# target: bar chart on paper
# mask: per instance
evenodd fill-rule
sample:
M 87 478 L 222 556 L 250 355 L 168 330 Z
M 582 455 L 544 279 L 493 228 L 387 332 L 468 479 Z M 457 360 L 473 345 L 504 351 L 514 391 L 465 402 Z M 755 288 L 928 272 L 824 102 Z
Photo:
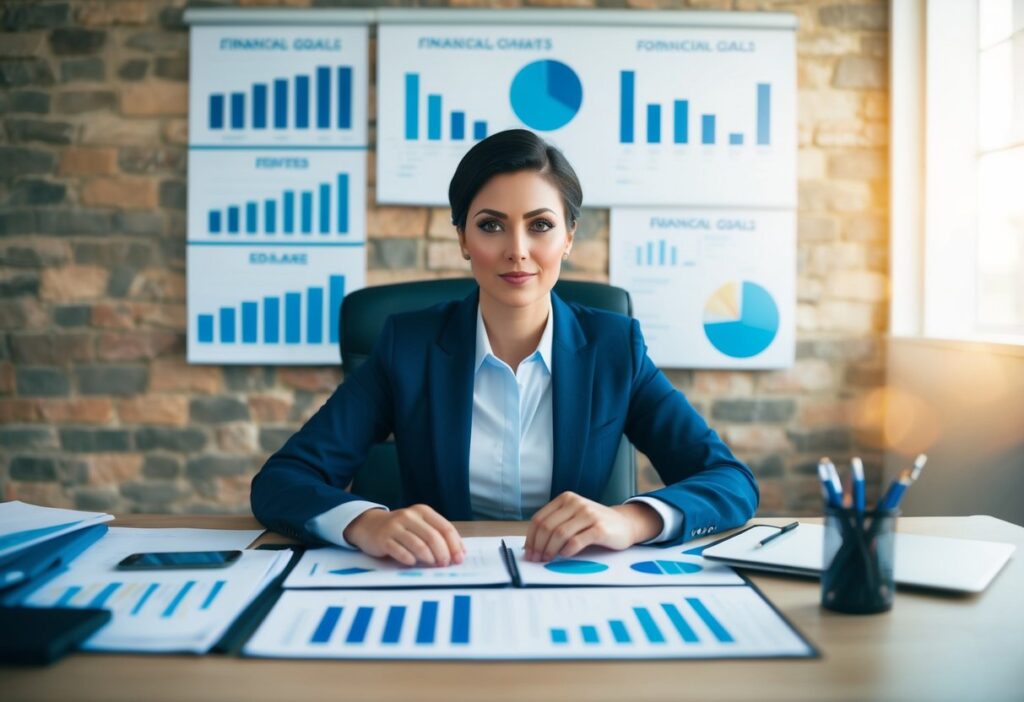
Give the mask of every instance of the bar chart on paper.
M 327 658 L 400 658 L 517 659 L 577 658 L 697 658 L 813 655 L 813 649 L 750 587 L 624 588 L 374 591 L 286 591 L 246 648 L 246 653 L 257 656 Z
M 188 357 L 191 362 L 274 362 L 282 364 L 336 362 L 340 332 L 340 307 L 345 294 L 365 285 L 365 250 L 363 246 L 345 247 L 334 246 L 316 247 L 208 246 L 193 245 L 188 250 L 189 274 L 196 282 L 190 286 L 188 296 Z
M 190 87 L 191 143 L 214 145 L 264 145 L 279 143 L 291 145 L 364 146 L 366 141 L 365 59 L 367 44 L 365 27 L 299 28 L 295 31 L 261 27 L 247 27 L 244 39 L 216 27 L 197 27 L 192 29 L 192 71 Z

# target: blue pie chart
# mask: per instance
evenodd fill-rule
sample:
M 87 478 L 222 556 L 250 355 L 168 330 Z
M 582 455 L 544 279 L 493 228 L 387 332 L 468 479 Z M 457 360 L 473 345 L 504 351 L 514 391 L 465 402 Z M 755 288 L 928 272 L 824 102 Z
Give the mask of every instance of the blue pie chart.
M 772 296 L 764 287 L 750 281 L 734 281 L 721 286 L 707 300 L 704 309 L 703 328 L 710 343 L 721 353 L 734 358 L 748 358 L 763 352 L 776 337 L 779 327 L 779 310 Z
M 689 574 L 698 572 L 702 570 L 701 566 L 697 564 L 684 561 L 656 560 L 651 561 L 644 561 L 631 564 L 631 569 L 641 573 L 653 575 L 666 575 Z
M 336 575 L 355 575 L 370 572 L 374 569 L 369 569 L 358 567 L 349 567 L 351 568 L 346 568 L 331 570 L 329 572 Z
M 547 59 L 532 62 L 521 68 L 512 81 L 510 92 L 511 106 L 517 117 L 528 127 L 541 131 L 550 131 L 562 127 L 572 120 L 578 112 L 583 98 L 581 81 L 573 69 L 559 61 Z
M 607 570 L 608 566 L 597 562 L 582 560 L 569 559 L 555 561 L 545 564 L 545 568 L 554 572 L 573 575 L 593 574 Z

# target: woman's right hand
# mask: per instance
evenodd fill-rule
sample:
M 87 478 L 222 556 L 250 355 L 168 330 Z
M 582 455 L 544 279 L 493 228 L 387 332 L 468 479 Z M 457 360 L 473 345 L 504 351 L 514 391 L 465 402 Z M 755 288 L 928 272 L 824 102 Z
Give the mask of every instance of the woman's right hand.
M 390 511 L 374 508 L 366 511 L 351 522 L 343 533 L 343 538 L 349 543 L 371 556 L 380 557 L 389 556 L 403 565 L 412 566 L 418 562 L 429 566 L 445 566 L 462 563 L 465 555 L 465 548 L 459 534 L 452 524 L 427 504 L 417 504 L 406 508 Z

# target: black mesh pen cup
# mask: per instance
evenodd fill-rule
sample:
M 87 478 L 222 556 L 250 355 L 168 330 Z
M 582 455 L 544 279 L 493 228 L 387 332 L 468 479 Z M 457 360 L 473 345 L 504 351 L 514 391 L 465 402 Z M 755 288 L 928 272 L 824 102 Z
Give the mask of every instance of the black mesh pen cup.
M 824 608 L 839 612 L 857 614 L 870 614 L 888 611 L 892 607 L 895 589 L 894 574 L 895 529 L 900 510 L 877 510 L 860 513 L 852 509 L 827 507 L 825 511 L 825 525 L 821 603 Z

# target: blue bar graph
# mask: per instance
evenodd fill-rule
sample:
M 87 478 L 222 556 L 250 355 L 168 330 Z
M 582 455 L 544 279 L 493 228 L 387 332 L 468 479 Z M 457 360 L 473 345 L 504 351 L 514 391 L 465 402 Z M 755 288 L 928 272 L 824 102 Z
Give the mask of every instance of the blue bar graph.
M 331 84 L 331 71 L 329 66 L 319 66 L 316 70 L 317 98 L 317 127 L 321 129 L 326 129 L 330 127 Z
M 244 128 L 245 120 L 245 93 L 239 92 L 231 93 L 231 129 L 240 129 Z
M 552 643 L 560 644 L 564 644 L 568 643 L 568 635 L 566 629 L 556 628 L 549 629 Z
M 297 76 L 295 80 L 295 126 L 299 129 L 307 129 L 309 126 L 309 108 L 310 80 L 308 76 Z
M 671 622 L 685 643 L 697 643 L 699 639 L 693 630 L 687 623 L 682 614 L 676 606 L 670 603 L 663 603 L 662 607 Z
M 320 644 L 328 642 L 337 624 L 342 612 L 342 607 L 331 606 L 327 608 L 321 618 L 310 640 L 311 643 Z
M 764 83 L 757 83 L 757 145 L 766 145 L 770 144 L 770 116 L 771 88 L 770 84 Z
M 433 644 L 435 640 L 436 621 L 439 603 L 436 601 L 423 601 L 421 608 L 420 616 L 416 636 L 416 644 Z
M 209 96 L 209 129 L 222 129 L 224 126 L 224 95 L 220 94 L 214 94 Z
M 285 79 L 274 79 L 274 129 L 283 129 L 287 128 L 288 122 L 288 81 Z
M 280 335 L 280 300 L 276 297 L 265 297 L 263 301 L 264 303 L 264 343 L 279 343 Z
M 451 114 L 451 122 L 450 131 L 452 140 L 463 140 L 465 131 L 465 113 L 460 111 L 453 111 Z
M 744 137 L 742 133 L 729 133 L 728 141 L 730 145 L 743 145 L 744 141 Z
M 312 225 L 313 195 L 312 191 L 303 191 L 301 194 L 301 232 L 304 234 L 310 234 L 312 231 Z
M 69 605 L 70 601 L 83 589 L 79 586 L 69 586 L 62 594 L 55 604 L 55 606 L 61 607 Z
M 350 129 L 352 125 L 352 67 L 342 66 L 337 68 L 338 84 L 338 104 L 337 125 L 339 129 Z
M 144 592 L 130 612 L 131 615 L 138 615 L 141 611 L 145 604 L 151 596 L 159 587 L 159 583 L 150 583 Z
M 267 99 L 268 89 L 267 84 L 254 84 L 252 88 L 253 110 L 253 127 L 257 129 L 265 129 L 267 126 Z
M 200 608 L 204 610 L 210 607 L 226 583 L 224 580 L 217 580 L 214 584 L 207 596 L 203 602 Z
M 631 638 L 623 620 L 610 620 L 609 625 L 614 639 L 616 643 L 631 643 Z
M 235 308 L 220 308 L 220 339 L 221 343 L 235 343 Z
M 600 643 L 597 628 L 591 625 L 585 625 L 581 626 L 581 633 L 584 643 L 591 644 L 596 644 Z
M 406 606 L 398 606 L 396 605 L 389 608 L 381 640 L 382 644 L 397 644 L 400 638 L 406 610 Z
M 470 637 L 470 596 L 466 595 L 454 596 L 454 602 L 452 619 L 451 640 L 451 644 L 468 644 Z
M 315 190 L 304 190 L 300 192 L 300 221 L 297 226 L 303 234 L 311 234 L 314 226 L 314 204 L 317 230 L 320 234 L 348 234 L 350 227 L 350 179 L 348 173 L 338 173 L 334 182 L 324 182 L 317 184 Z M 296 231 L 295 212 L 295 190 L 283 190 L 278 197 L 264 198 L 262 202 L 262 223 L 259 216 L 260 202 L 252 201 L 244 203 L 244 230 L 249 235 L 265 234 L 273 235 L 280 231 L 291 235 Z M 210 209 L 206 215 L 209 234 L 220 234 L 224 228 L 225 212 L 228 234 L 237 234 L 242 224 L 242 206 L 233 204 L 221 209 Z M 332 202 L 335 209 L 335 214 L 332 222 Z M 279 211 L 281 215 L 281 224 L 277 223 Z
M 197 581 L 191 580 L 185 583 L 174 596 L 164 611 L 161 616 L 164 618 L 171 618 L 187 594 L 195 585 Z
M 487 137 L 487 121 L 474 121 L 473 126 L 473 138 L 476 140 L 481 140 Z
M 111 595 L 123 584 L 119 582 L 111 582 L 106 585 L 90 602 L 88 606 L 95 608 L 102 608 Z
M 289 292 L 285 294 L 285 342 L 288 344 L 296 344 L 301 343 L 301 293 L 295 292 Z
M 649 611 L 643 607 L 634 607 L 633 611 L 647 638 L 650 643 L 665 643 L 666 639 L 658 627 Z
M 319 187 L 319 233 L 326 234 L 330 233 L 330 184 L 321 184 Z
M 661 110 L 660 105 L 650 103 L 647 107 L 647 143 L 660 143 L 661 139 Z
M 711 114 L 704 114 L 702 117 L 702 144 L 715 144 L 715 115 Z
M 257 216 L 257 202 L 246 202 L 246 234 L 256 234 L 258 225 Z
M 319 287 L 311 287 L 307 289 L 307 343 L 316 344 L 322 343 L 323 337 L 323 288 Z
M 689 597 L 685 599 L 720 643 L 729 643 L 735 641 L 729 633 L 711 613 L 699 598 Z
M 339 173 L 337 177 L 337 229 L 338 233 L 348 233 L 349 229 L 348 198 L 349 200 L 349 174 Z
M 635 90 L 635 71 L 621 71 L 620 76 L 620 143 L 634 143 L 634 112 Z
M 667 240 L 662 239 L 655 242 L 651 241 L 646 242 L 643 246 L 636 246 L 635 251 L 636 266 L 656 266 L 675 265 L 677 258 L 677 247 L 674 245 L 669 246 Z
M 258 305 L 256 302 L 247 301 L 242 303 L 242 343 L 252 344 L 257 342 L 257 327 Z
M 210 234 L 216 234 L 221 232 L 221 211 L 209 211 L 208 226 Z
M 428 113 L 427 118 L 428 140 L 441 140 L 441 134 L 442 95 L 432 94 L 427 96 Z
M 267 234 L 275 234 L 277 229 L 276 206 L 276 201 L 272 200 L 264 200 L 264 232 Z
M 240 219 L 240 208 L 237 206 L 232 206 L 227 209 L 228 217 L 228 232 L 234 234 L 239 233 Z
M 294 191 L 289 190 L 284 192 L 283 199 L 283 230 L 285 234 L 293 234 L 295 229 L 294 224 L 295 200 L 294 195 Z
M 373 611 L 373 607 L 359 607 L 354 618 L 351 626 L 346 638 L 346 643 L 352 644 L 359 643 L 363 643 L 372 617 Z
M 681 144 L 686 144 L 689 140 L 689 131 L 688 127 L 689 113 L 689 100 L 676 100 L 674 103 L 674 143 Z
M 419 121 L 418 117 L 419 99 L 419 75 L 415 73 L 407 73 L 405 76 L 405 138 L 408 140 L 415 140 L 419 138 Z
M 214 317 L 210 314 L 200 314 L 198 317 L 198 338 L 201 343 L 212 343 L 214 338 Z
M 328 309 L 329 319 L 329 342 L 336 345 L 339 341 L 340 314 L 339 313 L 345 293 L 345 277 L 341 275 L 332 275 L 329 279 L 329 305 Z

